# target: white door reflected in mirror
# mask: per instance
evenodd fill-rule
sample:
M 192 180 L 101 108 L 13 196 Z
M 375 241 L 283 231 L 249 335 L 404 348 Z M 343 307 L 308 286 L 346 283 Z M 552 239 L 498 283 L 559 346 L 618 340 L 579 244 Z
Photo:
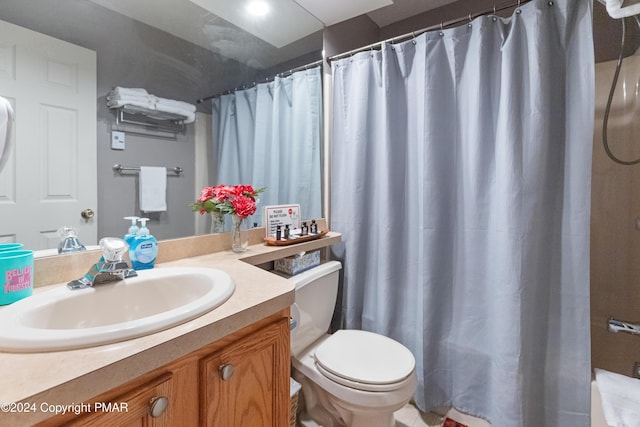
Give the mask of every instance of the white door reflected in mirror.
M 56 230 L 62 226 L 70 226 L 78 229 L 81 241 L 92 246 L 97 240 L 97 223 L 95 218 L 87 220 L 78 215 L 84 208 L 97 206 L 96 81 L 96 52 L 5 22 L 0 22 L 0 40 L 11 49 L 0 49 L 0 78 L 0 95 L 9 101 L 15 113 L 9 151 L 6 142 L 0 151 L 9 153 L 0 162 L 4 167 L 0 173 L 0 241 L 19 242 L 26 248 L 35 250 L 57 247 L 59 240 Z M 2 127 L 0 123 L 0 141 L 2 141 Z

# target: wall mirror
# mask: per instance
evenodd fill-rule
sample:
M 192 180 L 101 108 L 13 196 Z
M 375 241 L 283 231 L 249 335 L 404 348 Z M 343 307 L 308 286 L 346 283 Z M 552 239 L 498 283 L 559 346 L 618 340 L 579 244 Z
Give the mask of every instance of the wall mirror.
M 217 155 L 209 142 L 213 131 L 211 102 L 198 103 L 196 121 L 173 137 L 153 129 L 116 124 L 116 116 L 107 106 L 107 93 L 115 86 L 142 88 L 155 95 L 190 103 L 235 88 L 255 85 L 286 71 L 322 60 L 324 36 L 328 55 L 334 54 L 461 16 L 494 5 L 492 0 L 435 0 L 427 3 L 408 0 L 357 0 L 329 6 L 318 0 L 274 0 L 277 24 L 258 15 L 246 15 L 244 7 L 249 1 L 190 0 L 3 0 L 0 4 L 0 18 L 3 23 L 40 34 L 79 49 L 93 67 L 92 97 L 84 108 L 73 105 L 78 87 L 84 84 L 81 62 L 61 48 L 49 48 L 37 41 L 30 49 L 16 48 L 3 32 L 0 38 L 0 95 L 9 98 L 20 117 L 32 120 L 15 133 L 15 159 L 0 174 L 0 241 L 20 241 L 33 250 L 55 246 L 59 238 L 55 232 L 62 225 L 80 228 L 80 239 L 92 245 L 101 236 L 123 236 L 128 226 L 122 217 L 139 214 L 138 174 L 113 171 L 114 164 L 135 168 L 145 166 L 181 167 L 181 175 L 167 177 L 167 212 L 149 215 L 151 232 L 159 239 L 182 237 L 208 231 L 205 217 L 194 216 L 189 207 L 202 186 L 214 183 L 212 171 Z M 19 60 L 26 61 L 32 78 L 46 79 L 46 84 L 27 84 L 19 94 L 6 90 L 5 83 L 24 70 Z M 125 131 L 124 151 L 112 149 L 112 131 Z M 11 224 L 20 224 L 33 232 L 28 239 L 17 235 Z M 95 160 L 82 163 L 79 153 L 92 147 Z M 37 99 L 29 113 L 19 114 L 29 102 Z M 15 209 L 17 199 L 31 203 L 25 208 Z M 75 203 L 83 192 L 89 201 Z M 35 184 L 25 190 L 18 182 Z M 93 232 L 83 232 L 82 227 L 93 226 Z M 39 53 L 45 60 L 39 62 L 33 53 Z M 83 127 L 85 133 L 68 130 Z M 281 203 L 296 203 L 291 200 L 277 200 Z M 82 216 L 93 214 L 89 221 Z M 30 147 L 24 140 L 36 143 Z
M 54 231 L 64 225 L 80 228 L 80 240 L 92 245 L 102 236 L 122 236 L 128 227 L 123 216 L 138 215 L 138 176 L 134 173 L 117 173 L 112 165 L 182 167 L 180 176 L 167 176 L 167 212 L 149 214 L 151 231 L 159 240 L 196 234 L 198 225 L 189 206 L 195 199 L 198 183 L 210 183 L 210 166 L 216 160 L 207 145 L 211 134 L 211 101 L 197 104 L 197 120 L 175 135 L 167 135 L 152 128 L 115 124 L 115 114 L 106 105 L 108 91 L 115 86 L 142 88 L 155 95 L 196 104 L 196 100 L 245 85 L 251 86 L 286 71 L 322 59 L 322 24 L 292 0 L 279 1 L 277 14 L 287 25 L 265 25 L 259 14 L 242 18 L 241 2 L 215 2 L 204 0 L 124 1 L 116 0 L 5 0 L 0 4 L 0 16 L 3 22 L 45 35 L 89 52 L 88 62 L 94 61 L 94 96 L 84 113 L 81 107 L 57 103 L 60 99 L 70 100 L 83 84 L 81 66 L 65 52 L 38 46 L 23 48 L 2 37 L 0 44 L 0 94 L 13 102 L 17 117 L 25 108 L 25 99 L 41 97 L 31 115 L 34 121 L 16 128 L 12 164 L 0 173 L 0 205 L 15 206 L 17 200 L 34 199 L 29 207 L 4 213 L 0 233 L 0 241 L 21 241 L 30 249 L 54 248 L 59 238 Z M 47 85 L 32 85 L 18 94 L 3 84 L 22 72 L 23 59 L 36 51 L 45 56 L 43 63 L 31 58 L 34 73 L 47 79 Z M 125 131 L 125 150 L 114 150 L 111 146 L 113 130 Z M 96 152 L 88 168 L 82 169 L 81 150 L 95 144 Z M 24 225 L 35 231 L 31 237 L 16 235 L 10 224 Z M 82 127 L 94 114 L 96 119 L 86 138 L 73 127 Z M 81 192 L 90 193 L 86 203 L 70 207 Z M 49 85 L 72 89 L 57 95 L 49 92 Z M 23 188 L 19 182 L 38 182 L 37 190 Z M 93 224 L 95 236 L 83 235 L 86 224 Z M 24 138 L 39 142 L 28 149 Z M 61 213 L 53 213 L 55 204 L 64 205 Z M 94 217 L 85 218 L 89 209 Z

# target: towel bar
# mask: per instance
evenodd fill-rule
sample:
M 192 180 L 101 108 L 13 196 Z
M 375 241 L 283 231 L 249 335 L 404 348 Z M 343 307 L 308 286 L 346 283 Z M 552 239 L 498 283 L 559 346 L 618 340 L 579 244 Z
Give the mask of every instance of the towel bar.
M 116 109 L 116 127 L 122 123 L 148 127 L 163 132 L 167 132 L 175 134 L 185 131 L 185 121 L 187 117 L 181 115 L 169 113 L 164 113 L 159 111 L 146 109 L 128 105 Z M 136 115 L 146 117 L 150 121 L 140 121 L 125 117 L 125 113 L 134 116 Z M 148 114 L 156 114 L 153 118 Z M 161 124 L 165 122 L 168 124 Z
M 120 164 L 115 164 L 112 168 L 115 172 L 119 173 L 128 172 L 138 172 L 140 171 L 140 167 L 134 167 L 124 166 Z M 178 176 L 182 174 L 183 170 L 183 168 L 177 166 L 173 168 L 167 168 L 167 172 L 168 174 L 172 173 Z

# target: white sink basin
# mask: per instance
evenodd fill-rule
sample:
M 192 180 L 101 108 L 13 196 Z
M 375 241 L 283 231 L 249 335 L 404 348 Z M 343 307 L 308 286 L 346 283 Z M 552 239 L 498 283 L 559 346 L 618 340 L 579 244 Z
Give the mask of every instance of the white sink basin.
M 191 320 L 221 305 L 232 295 L 235 289 L 234 282 L 228 274 L 220 270 L 204 268 L 159 268 L 137 272 L 138 276 L 85 289 L 71 290 L 65 286 L 39 293 L 14 303 L 0 310 L 0 351 L 24 352 L 49 351 L 88 347 L 121 341 L 150 334 Z

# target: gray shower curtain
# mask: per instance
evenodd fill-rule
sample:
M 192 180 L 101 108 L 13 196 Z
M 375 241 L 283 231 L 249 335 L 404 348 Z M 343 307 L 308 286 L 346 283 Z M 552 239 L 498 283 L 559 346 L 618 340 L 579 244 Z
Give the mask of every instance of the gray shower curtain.
M 303 218 L 318 218 L 322 215 L 321 204 L 322 79 L 320 66 L 281 77 L 277 76 L 272 82 L 258 84 L 250 89 L 240 90 L 212 99 L 213 150 L 216 155 L 216 175 L 215 184 L 252 184 L 255 189 L 265 187 L 265 192 L 260 195 L 260 203 L 255 215 L 249 221 L 262 224 L 261 215 L 263 206 L 282 204 L 300 204 Z
M 344 326 L 379 332 L 397 339 L 410 348 L 416 357 L 419 386 L 414 399 L 423 411 L 446 405 L 491 421 L 494 427 L 588 426 L 590 366 L 589 303 L 589 235 L 591 158 L 594 106 L 594 64 L 592 34 L 592 3 L 588 0 L 532 0 L 507 19 L 485 16 L 458 28 L 422 34 L 414 40 L 361 53 L 332 63 L 333 97 L 331 228 L 343 233 L 343 243 L 333 253 L 344 261 Z

